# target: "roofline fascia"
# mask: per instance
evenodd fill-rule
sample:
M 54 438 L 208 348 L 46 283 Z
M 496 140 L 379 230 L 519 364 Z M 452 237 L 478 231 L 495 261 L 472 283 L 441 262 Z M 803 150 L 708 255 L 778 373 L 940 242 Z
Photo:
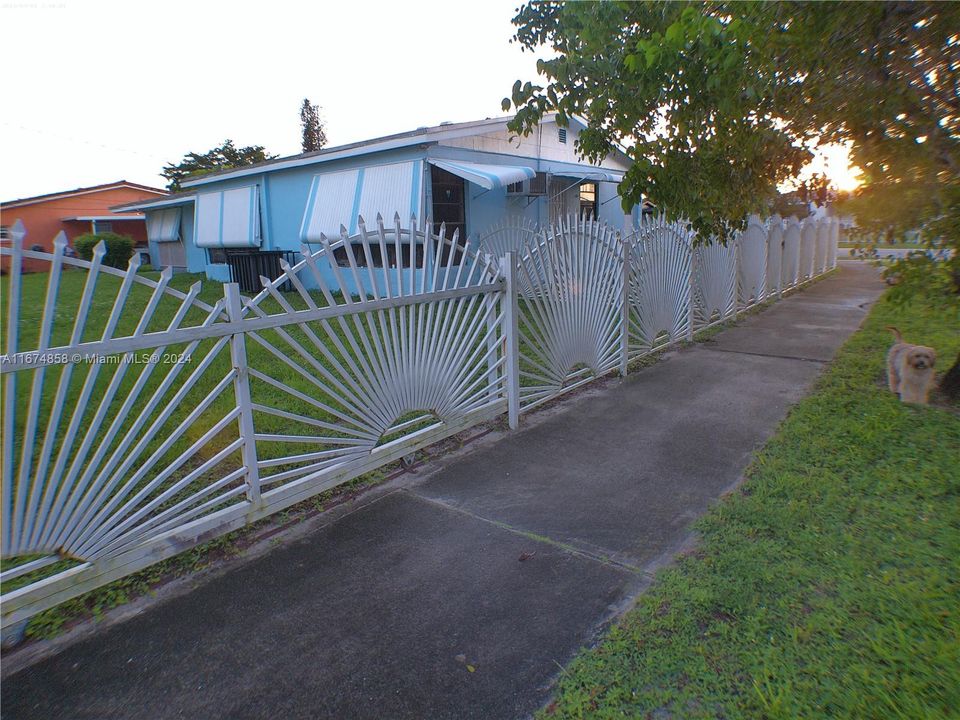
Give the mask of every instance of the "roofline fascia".
M 110 211 L 115 213 L 125 211 L 141 209 L 154 209 L 164 207 L 170 207 L 178 205 L 183 205 L 195 202 L 196 195 L 188 195 L 190 196 L 163 199 L 138 201 L 110 207 Z

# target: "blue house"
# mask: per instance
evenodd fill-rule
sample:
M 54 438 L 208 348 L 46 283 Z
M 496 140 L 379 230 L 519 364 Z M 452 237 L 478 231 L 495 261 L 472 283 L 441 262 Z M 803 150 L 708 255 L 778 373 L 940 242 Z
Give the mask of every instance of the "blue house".
M 160 199 L 130 203 L 113 209 L 119 212 L 142 211 L 146 216 L 152 265 L 203 273 L 213 280 L 229 281 L 231 254 L 277 256 L 276 251 L 298 251 L 302 243 L 318 243 L 321 234 L 338 239 L 342 224 L 353 235 L 360 215 L 372 226 L 378 212 L 390 223 L 398 212 L 407 226 L 411 214 L 431 218 L 436 229 L 444 222 L 450 235 L 457 228 L 462 236 L 479 237 L 498 224 L 524 222 L 545 226 L 564 217 L 586 213 L 620 229 L 634 220 L 623 211 L 617 187 L 630 163 L 626 155 L 616 150 L 597 166 L 586 163 L 574 152 L 577 135 L 584 126 L 572 119 L 568 127 L 559 127 L 554 116 L 547 116 L 529 137 L 516 137 L 507 129 L 508 117 L 436 126 L 214 173 L 183 183 L 186 191 Z

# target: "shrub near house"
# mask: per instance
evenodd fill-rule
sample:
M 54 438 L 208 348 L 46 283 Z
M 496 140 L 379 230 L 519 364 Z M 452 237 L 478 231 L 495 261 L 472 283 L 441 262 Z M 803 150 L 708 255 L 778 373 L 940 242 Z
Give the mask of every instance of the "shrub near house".
M 74 246 L 79 257 L 88 261 L 92 259 L 94 250 L 101 241 L 105 242 L 106 250 L 103 260 L 104 264 L 117 268 L 126 269 L 129 260 L 133 255 L 135 243 L 132 237 L 109 232 L 95 234 L 89 233 L 78 236 L 74 241 Z

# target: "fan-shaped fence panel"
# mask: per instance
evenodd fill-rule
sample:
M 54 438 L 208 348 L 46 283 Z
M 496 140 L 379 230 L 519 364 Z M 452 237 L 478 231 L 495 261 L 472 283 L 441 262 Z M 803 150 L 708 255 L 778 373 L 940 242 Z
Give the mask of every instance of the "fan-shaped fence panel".
M 2 341 L 3 422 L 2 535 L 3 627 L 72 597 L 283 508 L 504 411 L 503 299 L 505 287 L 498 263 L 460 239 L 396 222 L 368 233 L 361 220 L 358 236 L 321 241 L 319 250 L 308 250 L 254 298 L 243 300 L 235 284 L 202 286 L 167 271 L 152 278 L 137 271 L 138 254 L 125 272 L 104 266 L 102 244 L 90 262 L 67 257 L 62 236 L 51 254 L 22 251 L 23 231 L 16 227 L 12 247 L 3 247 L 6 333 Z M 24 274 L 24 261 L 47 265 L 47 271 Z
M 690 291 L 693 233 L 684 223 L 668 222 L 664 215 L 648 217 L 635 232 L 624 241 L 630 264 L 628 275 L 629 284 L 627 296 L 629 300 L 627 348 L 629 357 L 643 354 L 687 336 L 691 329 Z
M 545 242 L 545 234 L 540 232 L 537 225 L 533 222 L 524 218 L 519 218 L 511 218 L 504 222 L 496 224 L 486 231 L 477 235 L 477 246 L 479 251 L 499 260 L 505 258 L 506 254 L 510 252 L 516 253 L 519 258 L 527 254 L 535 247 Z M 519 291 L 529 293 L 532 287 L 523 285 Z M 526 283 L 521 276 L 520 283 Z
M 783 242 L 783 222 L 779 215 L 773 215 L 767 221 L 767 268 L 766 272 L 767 286 L 767 295 L 777 293 L 781 290 L 782 284 Z
M 738 272 L 737 267 L 737 249 L 735 244 L 722 245 L 715 242 L 708 245 L 699 245 L 694 252 L 694 317 L 695 327 L 702 327 L 725 320 L 735 314 L 737 305 Z
M 747 306 L 760 302 L 766 297 L 766 273 L 768 248 L 766 229 L 758 216 L 752 214 L 748 221 L 747 227 L 738 237 L 739 269 L 739 300 L 742 305 Z
M 545 237 L 529 246 L 527 253 L 518 259 L 520 410 L 528 410 L 616 368 L 619 361 L 619 323 L 622 274 L 619 244 L 615 233 L 603 223 L 572 217 L 551 228 Z
M 789 217 L 785 223 L 784 228 L 782 273 L 782 288 L 793 288 L 800 281 L 800 263 L 801 231 L 800 224 L 796 217 Z
M 522 256 L 535 241 L 539 234 L 539 229 L 536 223 L 526 218 L 520 217 L 514 217 L 493 225 L 485 231 L 477 235 L 478 246 L 479 250 L 499 258 L 504 256 L 509 252 L 514 252 Z
M 309 252 L 244 306 L 247 317 L 268 326 L 248 331 L 247 343 L 264 351 L 247 359 L 260 483 L 269 500 L 270 492 L 287 495 L 336 484 L 350 475 L 401 456 L 504 410 L 504 361 L 501 348 L 502 318 L 498 295 L 503 287 L 499 263 L 471 243 L 416 227 L 402 228 L 398 219 L 392 228 L 380 221 L 372 232 L 360 221 L 360 234 L 331 241 L 321 235 L 320 250 Z M 393 268 L 377 267 L 372 259 L 389 253 L 395 260 Z M 278 290 L 289 280 L 295 292 L 285 295 Z
M 200 299 L 201 284 L 175 281 L 169 270 L 149 277 L 139 271 L 139 254 L 135 254 L 124 271 L 105 265 L 106 247 L 98 244 L 89 262 L 67 255 L 63 233 L 54 241 L 52 253 L 21 250 L 25 233 L 18 225 L 9 246 L 0 249 L 8 274 L 3 283 L 6 330 L 2 343 L 3 407 L 2 529 L 3 582 L 5 615 L 17 609 L 16 586 L 48 582 L 65 573 L 71 575 L 98 563 L 107 563 L 184 525 L 245 500 L 250 491 L 242 459 L 235 391 L 237 372 L 230 359 L 228 320 L 223 299 Z M 33 272 L 23 273 L 25 261 Z

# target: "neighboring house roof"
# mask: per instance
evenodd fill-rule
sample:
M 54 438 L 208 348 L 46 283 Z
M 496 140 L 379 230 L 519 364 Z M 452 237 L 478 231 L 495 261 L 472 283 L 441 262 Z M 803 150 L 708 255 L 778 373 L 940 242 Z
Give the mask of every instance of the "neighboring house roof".
M 134 214 L 99 215 L 79 216 L 74 216 L 61 218 L 62 221 L 125 221 L 144 220 L 144 215 L 136 213 Z
M 63 198 L 122 188 L 128 188 L 163 195 L 169 194 L 165 190 L 123 180 L 99 185 L 52 193 L 9 201 L 0 203 L 4 209 L 18 207 Z
M 462 123 L 445 123 L 430 127 L 421 127 L 414 130 L 320 150 L 266 161 L 252 165 L 218 171 L 183 182 L 183 187 L 195 187 L 229 178 L 235 178 L 348 158 L 424 144 L 431 144 L 459 137 L 474 135 L 486 128 L 506 124 L 512 115 Z M 555 114 L 546 115 L 543 121 L 553 121 Z M 582 126 L 587 127 L 583 122 L 575 118 L 570 118 Z
M 115 213 L 119 212 L 162 208 L 186 204 L 193 202 L 196 197 L 196 193 L 192 192 L 179 192 L 181 193 L 168 194 L 163 197 L 155 199 L 145 199 L 110 207 L 111 212 Z

